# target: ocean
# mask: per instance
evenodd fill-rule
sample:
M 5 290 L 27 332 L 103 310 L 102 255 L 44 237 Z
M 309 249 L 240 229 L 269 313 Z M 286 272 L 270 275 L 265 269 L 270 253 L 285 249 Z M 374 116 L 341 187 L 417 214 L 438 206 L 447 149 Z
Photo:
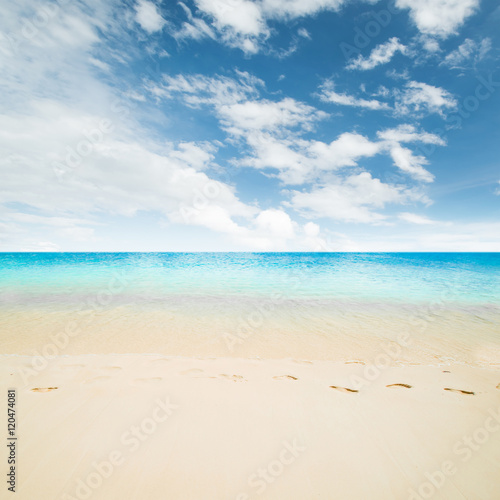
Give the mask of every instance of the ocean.
M 24 354 L 39 352 L 57 335 L 63 336 L 69 324 L 77 324 L 78 332 L 58 354 L 116 352 L 159 352 L 170 355 L 225 356 L 357 360 L 368 361 L 380 351 L 382 344 L 401 346 L 401 336 L 408 335 L 411 341 L 391 363 L 454 361 L 480 365 L 500 363 L 500 253 L 2 253 L 0 257 L 0 352 Z

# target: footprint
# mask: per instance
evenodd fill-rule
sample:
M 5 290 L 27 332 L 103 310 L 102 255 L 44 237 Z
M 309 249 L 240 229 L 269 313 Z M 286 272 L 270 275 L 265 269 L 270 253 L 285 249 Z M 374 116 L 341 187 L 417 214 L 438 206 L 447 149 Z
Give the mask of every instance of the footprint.
M 337 390 L 343 392 L 357 393 L 360 391 L 353 389 L 344 387 L 336 386 L 329 386 L 329 387 Z
M 231 380 L 235 382 L 242 382 L 247 381 L 244 377 L 240 375 L 236 375 L 220 374 L 219 377 Z
M 161 377 L 151 377 L 149 378 L 145 378 L 135 379 L 133 382 L 134 385 L 144 386 L 145 385 L 155 384 L 159 383 L 164 379 Z
M 298 380 L 298 378 L 291 375 L 282 375 L 280 376 L 274 376 L 273 379 L 278 380 Z
M 444 390 L 454 392 L 460 393 L 468 395 L 475 395 L 475 392 L 471 391 L 462 390 L 450 388 L 444 388 Z
M 58 389 L 58 387 L 49 387 L 47 388 L 34 388 L 30 390 L 33 392 L 41 392 L 43 393 L 52 391 Z
M 362 361 L 356 360 L 352 360 L 350 361 L 346 361 L 345 364 L 357 364 L 364 365 L 366 364 Z
M 412 386 L 408 384 L 400 383 L 394 383 L 396 384 L 392 384 L 385 386 L 388 387 L 397 387 L 412 388 Z
M 82 382 L 82 385 L 92 385 L 97 383 L 104 382 L 111 379 L 113 377 L 107 376 L 101 376 L 86 380 Z
M 451 373 L 451 372 L 447 370 L 443 370 L 443 373 Z

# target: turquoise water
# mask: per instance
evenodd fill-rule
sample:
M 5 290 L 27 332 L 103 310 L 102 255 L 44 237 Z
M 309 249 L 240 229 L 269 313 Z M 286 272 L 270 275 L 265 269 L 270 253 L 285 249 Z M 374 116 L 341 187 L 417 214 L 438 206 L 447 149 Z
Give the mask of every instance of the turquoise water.
M 373 253 L 367 254 L 345 253 L 71 253 L 0 253 L 0 300 L 9 303 L 35 300 L 40 303 L 49 302 L 55 299 L 62 305 L 76 295 L 94 294 L 107 289 L 111 282 L 118 294 L 139 297 L 169 297 L 173 296 L 194 297 L 266 297 L 274 295 L 295 299 L 335 299 L 374 302 L 382 301 L 412 303 L 440 300 L 460 304 L 500 305 L 500 253 Z M 120 278 L 128 286 L 119 288 L 116 284 Z
M 401 334 L 407 335 L 412 341 L 394 358 L 393 363 L 446 363 L 450 360 L 484 366 L 500 366 L 500 254 L 390 253 L 366 254 L 341 253 L 27 253 L 0 254 L 0 353 L 42 353 L 59 338 L 67 339 L 56 350 L 59 354 L 138 352 L 207 357 L 222 356 L 344 360 L 357 359 L 372 362 L 388 345 L 401 345 Z

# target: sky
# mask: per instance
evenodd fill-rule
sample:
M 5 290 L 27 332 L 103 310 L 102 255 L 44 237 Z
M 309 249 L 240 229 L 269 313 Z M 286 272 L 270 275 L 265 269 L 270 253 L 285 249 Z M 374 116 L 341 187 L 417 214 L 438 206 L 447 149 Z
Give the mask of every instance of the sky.
M 500 39 L 500 6 L 493 0 L 257 0 L 70 1 L 0 0 L 0 251 L 500 251 Z

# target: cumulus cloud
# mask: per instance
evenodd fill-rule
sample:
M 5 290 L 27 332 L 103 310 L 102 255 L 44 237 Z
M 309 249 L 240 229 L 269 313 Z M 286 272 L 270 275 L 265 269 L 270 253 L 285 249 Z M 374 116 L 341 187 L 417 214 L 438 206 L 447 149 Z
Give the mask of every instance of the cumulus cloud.
M 399 42 L 398 37 L 393 37 L 386 42 L 379 45 L 373 50 L 367 58 L 364 58 L 360 55 L 347 65 L 347 69 L 368 70 L 375 68 L 375 67 L 389 62 L 398 51 L 403 54 L 407 54 L 407 47 Z
M 255 225 L 258 230 L 264 233 L 271 234 L 277 237 L 285 239 L 289 239 L 293 238 L 295 233 L 294 226 L 290 217 L 287 213 L 282 210 L 276 209 L 268 209 L 259 213 L 255 220 Z
M 151 34 L 161 30 L 165 24 L 165 19 L 161 15 L 156 4 L 148 0 L 139 0 L 135 6 L 136 18 L 137 23 L 148 33 Z
M 225 43 L 233 47 L 239 48 L 244 52 L 248 54 L 254 54 L 258 52 L 259 48 L 259 43 L 264 39 L 269 36 L 269 31 L 259 4 L 249 0 L 196 0 L 196 4 L 199 10 L 211 20 L 214 27 L 220 34 Z
M 379 131 L 375 141 L 357 133 L 345 132 L 330 142 L 303 138 L 303 133 L 312 129 L 316 122 L 325 118 L 325 114 L 306 104 L 287 98 L 276 102 L 260 98 L 260 90 L 264 88 L 263 82 L 255 82 L 249 74 L 239 74 L 237 79 L 217 76 L 210 78 L 199 75 L 166 77 L 165 84 L 156 94 L 168 98 L 179 96 L 190 106 L 206 105 L 211 107 L 223 130 L 247 145 L 249 154 L 233 160 L 235 164 L 261 170 L 268 175 L 276 175 L 284 184 L 299 185 L 312 182 L 319 182 L 330 173 L 357 167 L 360 160 L 379 155 L 388 155 L 396 168 L 420 182 L 433 182 L 434 176 L 424 167 L 429 163 L 424 156 L 415 154 L 411 149 L 403 144 L 414 143 L 428 143 L 443 146 L 445 142 L 436 135 L 417 130 L 414 126 L 406 125 Z M 320 89 L 320 100 L 339 101 L 339 94 L 335 93 L 331 82 L 326 82 Z M 341 99 L 345 105 L 358 105 L 381 110 L 383 105 L 368 102 L 355 103 L 344 95 Z M 415 99 L 412 103 L 415 107 L 423 105 Z M 439 105 L 433 102 L 427 106 Z M 405 105 L 410 107 L 410 99 Z
M 217 113 L 221 121 L 223 127 L 230 133 L 234 135 L 240 135 L 252 131 L 263 130 L 272 130 L 276 132 L 284 128 L 291 128 L 298 127 L 304 130 L 310 130 L 315 122 L 329 116 L 325 113 L 317 110 L 313 107 L 290 98 L 286 98 L 277 102 L 273 102 L 268 100 L 250 101 L 223 105 L 218 108 Z
M 288 21 L 302 17 L 314 15 L 323 10 L 337 11 L 344 4 L 346 0 L 261 0 L 257 1 L 245 0 L 194 0 L 200 15 L 208 19 L 221 38 L 223 42 L 232 47 L 238 48 L 248 55 L 257 53 L 261 48 L 262 42 L 272 34 L 268 24 L 270 20 Z M 309 33 L 302 27 L 297 33 L 304 38 L 310 38 Z
M 424 143 L 445 146 L 444 141 L 438 136 L 425 132 L 419 132 L 411 125 L 403 125 L 397 128 L 380 131 L 377 135 L 380 140 L 372 141 L 358 133 L 344 133 L 328 144 L 321 141 L 279 138 L 263 133 L 250 135 L 247 139 L 254 154 L 239 161 L 240 164 L 259 169 L 276 169 L 279 177 L 286 184 L 302 184 L 320 179 L 327 173 L 358 166 L 359 160 L 381 154 L 388 154 L 396 167 L 418 181 L 433 182 L 434 176 L 422 166 L 429 164 L 427 158 L 415 154 L 401 143 Z
M 327 217 L 337 221 L 346 222 L 371 223 L 383 223 L 387 217 L 373 209 L 382 209 L 386 204 L 395 203 L 400 204 L 419 196 L 415 193 L 398 186 L 383 183 L 379 179 L 373 178 L 369 172 L 362 172 L 351 175 L 343 179 L 339 178 L 335 182 L 316 188 L 309 192 L 293 191 L 290 205 L 296 210 L 308 217 L 319 218 Z
M 333 82 L 329 81 L 320 86 L 320 91 L 318 94 L 319 98 L 323 101 L 345 106 L 357 107 L 374 110 L 389 109 L 389 105 L 387 103 L 374 99 L 369 99 L 369 100 L 352 96 L 345 93 L 339 93 L 335 92 Z
M 278 171 L 278 176 L 284 183 L 295 185 L 311 182 L 321 176 L 325 172 L 333 171 L 346 167 L 355 167 L 358 159 L 373 156 L 379 152 L 381 146 L 356 133 L 343 133 L 335 140 L 329 143 L 311 140 L 278 138 L 266 133 L 250 134 L 247 140 L 254 154 L 240 160 L 239 164 L 259 169 L 274 169 Z
M 476 12 L 479 6 L 479 0 L 396 0 L 396 6 L 401 9 L 409 9 L 411 18 L 419 30 L 425 34 L 446 38 L 451 35 L 456 33 L 458 28 L 463 25 L 466 19 Z
M 258 217 L 262 211 L 255 205 L 241 202 L 233 185 L 213 179 L 210 170 L 219 168 L 215 161 L 218 144 L 204 141 L 157 141 L 137 122 L 133 112 L 144 97 L 136 92 L 122 93 L 95 76 L 95 54 L 101 41 L 100 30 L 107 26 L 116 34 L 120 27 L 113 24 L 116 14 L 111 3 L 95 3 L 97 11 L 60 11 L 48 33 L 39 32 L 37 39 L 17 45 L 15 57 L 0 51 L 0 58 L 10 58 L 11 73 L 2 75 L 2 93 L 0 100 L 9 104 L 0 115 L 0 148 L 4 153 L 0 161 L 0 206 L 8 216 L 1 225 L 3 249 L 41 250 L 60 249 L 59 243 L 92 242 L 111 217 L 135 217 L 145 213 L 153 213 L 174 224 L 203 226 L 253 248 L 267 248 L 286 240 L 283 233 L 263 235 L 263 228 L 277 228 L 271 221 L 273 214 Z M 161 84 L 156 91 L 160 94 L 181 91 L 192 98 L 189 105 L 198 106 L 207 103 L 233 103 L 252 96 L 261 81 L 239 72 L 239 81 L 178 79 Z
M 413 81 L 409 81 L 402 90 L 396 90 L 395 109 L 398 114 L 405 115 L 410 113 L 419 114 L 429 113 L 430 114 L 435 113 L 443 116 L 446 111 L 455 109 L 457 105 L 457 101 L 449 92 L 442 88 L 433 86 L 425 83 Z

